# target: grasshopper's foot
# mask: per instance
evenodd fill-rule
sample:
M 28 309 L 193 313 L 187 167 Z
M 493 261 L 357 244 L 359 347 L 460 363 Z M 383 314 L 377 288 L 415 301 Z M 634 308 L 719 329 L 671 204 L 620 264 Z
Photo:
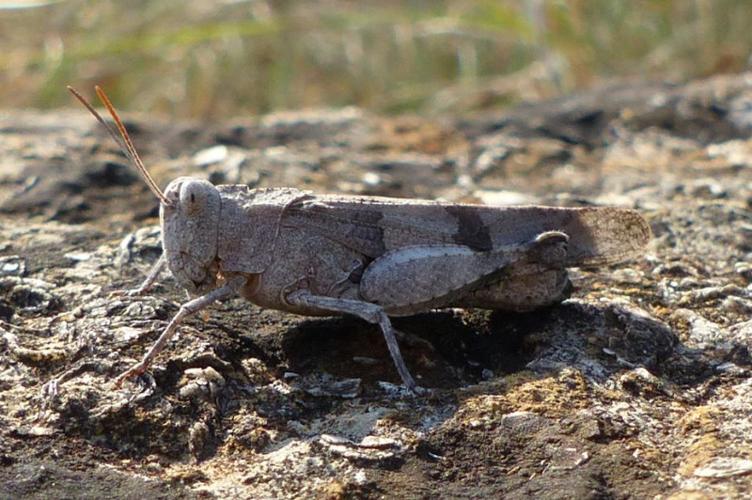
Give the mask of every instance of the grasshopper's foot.
M 416 386 L 411 389 L 411 391 L 414 395 L 419 396 L 425 396 L 430 394 L 431 390 L 430 389 L 419 386 L 416 385 Z
M 142 361 L 127 370 L 117 377 L 114 382 L 116 388 L 120 388 L 125 380 L 142 375 L 146 371 L 147 367 Z
M 115 290 L 108 292 L 108 297 L 120 299 L 124 297 L 128 297 L 130 298 L 142 296 L 149 290 L 142 287 L 132 289 L 123 289 Z
M 132 289 L 124 291 L 124 295 L 128 296 L 129 297 L 135 297 L 142 296 L 147 293 L 150 289 L 152 287 L 148 287 L 140 286 L 139 287 Z

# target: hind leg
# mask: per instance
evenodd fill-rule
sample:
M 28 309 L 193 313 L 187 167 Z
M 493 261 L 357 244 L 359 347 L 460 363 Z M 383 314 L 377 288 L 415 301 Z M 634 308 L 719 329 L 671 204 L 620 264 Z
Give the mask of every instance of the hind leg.
M 458 302 L 459 307 L 505 310 L 523 312 L 558 303 L 566 299 L 570 296 L 572 288 L 566 269 L 551 269 L 531 274 L 501 276 L 495 280 L 490 281 L 473 290 L 468 291 Z

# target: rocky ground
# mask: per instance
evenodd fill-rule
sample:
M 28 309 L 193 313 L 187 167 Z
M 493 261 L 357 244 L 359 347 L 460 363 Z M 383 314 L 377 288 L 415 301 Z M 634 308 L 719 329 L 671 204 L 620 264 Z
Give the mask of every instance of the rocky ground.
M 752 263 L 752 74 L 742 74 L 675 86 L 634 81 L 611 85 L 559 100 L 463 118 L 376 117 L 357 109 L 279 114 L 210 127 L 129 115 L 127 124 L 150 170 L 162 187 L 175 176 L 191 174 L 226 183 L 505 204 L 614 205 L 637 208 L 649 220 L 655 236 L 643 258 L 609 268 L 572 270 L 575 293 L 561 305 L 527 314 L 453 310 L 395 320 L 396 327 L 409 334 L 402 353 L 428 395 L 403 394 L 378 328 L 350 318 L 311 319 L 260 309 L 238 299 L 214 306 L 206 315 L 189 320 L 146 376 L 117 390 L 111 380 L 143 354 L 185 298 L 169 277 L 151 295 L 132 299 L 119 293 L 137 284 L 160 253 L 156 201 L 91 117 L 83 111 L 0 112 L 0 498 L 332 497 L 685 498 L 738 497 L 752 491 Z

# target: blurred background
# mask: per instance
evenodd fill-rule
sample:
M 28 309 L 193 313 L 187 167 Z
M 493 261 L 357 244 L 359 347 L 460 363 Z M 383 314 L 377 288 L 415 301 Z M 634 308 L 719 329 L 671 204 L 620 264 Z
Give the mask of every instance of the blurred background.
M 476 0 L 429 0 L 361 2 L 340 0 L 295 1 L 283 0 L 34 1 L 0 1 L 0 108 L 48 108 L 74 105 L 64 86 L 69 83 L 88 92 L 94 83 L 103 85 L 121 110 L 137 110 L 184 118 L 216 120 L 283 109 L 355 105 L 383 113 L 415 112 L 425 114 L 460 113 L 546 98 L 594 85 L 603 80 L 628 76 L 683 81 L 691 78 L 746 69 L 752 46 L 752 4 L 747 0 Z

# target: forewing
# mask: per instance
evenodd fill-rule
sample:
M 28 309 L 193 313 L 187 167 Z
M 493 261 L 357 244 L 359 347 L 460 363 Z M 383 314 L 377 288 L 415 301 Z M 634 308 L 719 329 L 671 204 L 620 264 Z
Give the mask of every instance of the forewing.
M 464 245 L 476 251 L 487 251 L 532 240 L 541 233 L 548 231 L 561 231 L 570 236 L 566 266 L 574 266 L 611 263 L 638 255 L 650 239 L 650 230 L 645 220 L 634 210 L 607 207 L 563 208 L 534 206 L 504 207 L 446 203 L 422 200 L 325 195 L 309 197 L 291 204 L 283 216 L 283 224 L 315 232 L 372 258 L 378 257 L 387 251 L 407 246 L 442 244 Z
M 372 258 L 378 257 L 387 251 L 407 246 L 452 243 L 451 232 L 456 227 L 444 206 L 436 203 L 385 198 L 324 195 L 315 197 L 292 205 L 286 212 L 283 222 L 284 226 L 295 227 L 315 232 Z M 487 250 L 493 248 L 490 239 L 484 245 L 483 249 Z

